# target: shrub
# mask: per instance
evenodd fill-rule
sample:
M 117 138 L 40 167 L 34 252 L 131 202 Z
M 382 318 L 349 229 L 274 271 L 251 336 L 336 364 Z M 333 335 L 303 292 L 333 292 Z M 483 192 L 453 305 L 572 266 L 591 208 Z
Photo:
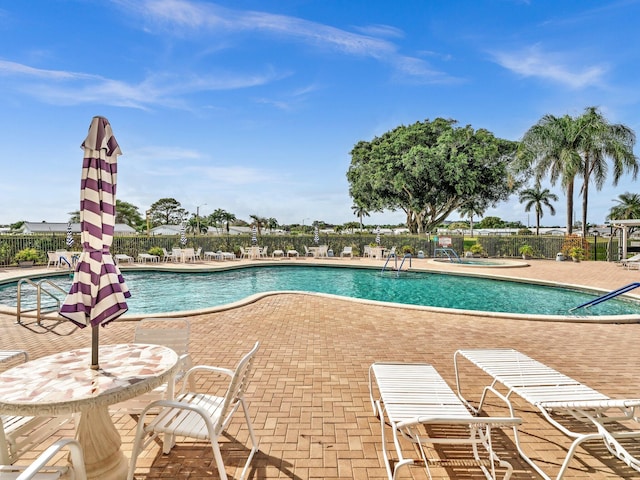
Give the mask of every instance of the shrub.
M 409 245 L 403 245 L 401 251 L 402 249 L 402 254 L 413 254 L 413 247 Z
M 148 254 L 157 256 L 161 257 L 165 254 L 164 253 L 161 247 L 152 247 L 148 249 Z
M 34 248 L 24 248 L 18 252 L 15 256 L 16 263 L 17 262 L 31 261 L 36 262 L 40 260 L 40 255 L 38 251 Z

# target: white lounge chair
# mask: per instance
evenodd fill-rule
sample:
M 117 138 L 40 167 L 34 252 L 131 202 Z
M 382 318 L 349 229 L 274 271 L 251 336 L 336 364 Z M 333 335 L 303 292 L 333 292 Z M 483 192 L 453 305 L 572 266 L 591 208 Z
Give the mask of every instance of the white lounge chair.
M 166 399 L 173 400 L 176 383 L 182 380 L 186 373 L 192 366 L 192 360 L 189 353 L 190 333 L 190 322 L 184 318 L 148 318 L 140 321 L 136 327 L 133 342 L 143 344 L 163 345 L 173 349 L 179 356 L 180 366 L 172 381 L 153 390 L 111 407 L 111 411 L 123 410 L 131 414 L 139 413 L 150 403 L 155 400 Z M 190 388 L 195 388 L 195 384 L 191 383 Z
M 129 263 L 133 263 L 134 262 L 134 258 L 128 255 L 124 254 L 117 254 L 113 257 L 116 263 L 125 262 Z
M 621 264 L 626 268 L 630 270 L 635 268 L 636 269 L 640 269 L 640 254 L 636 254 L 628 258 L 621 260 Z
M 46 449 L 28 466 L 0 465 L 0 480 L 41 480 L 49 480 L 61 478 L 64 474 L 65 478 L 72 478 L 75 480 L 85 480 L 87 479 L 82 449 L 77 440 L 71 439 L 61 439 Z M 71 462 L 71 466 L 67 467 L 46 466 L 62 449 L 68 449 Z M 73 471 L 70 477 L 69 476 L 69 470 Z
M 173 445 L 173 436 L 178 436 L 210 441 L 219 474 L 221 480 L 228 480 L 218 441 L 218 437 L 225 432 L 235 412 L 242 407 L 251 442 L 251 450 L 239 479 L 243 479 L 248 471 L 252 458 L 258 450 L 258 443 L 253 430 L 244 396 L 249 380 L 255 354 L 260 346 L 257 342 L 252 350 L 243 357 L 234 370 L 226 368 L 200 365 L 190 369 L 186 374 L 181 393 L 175 401 L 159 400 L 151 403 L 141 414 L 139 419 L 132 451 L 128 480 L 133 480 L 137 458 L 143 449 L 161 434 L 166 436 L 163 446 L 163 452 L 168 454 Z M 223 397 L 185 390 L 188 378 L 195 373 L 229 377 L 226 392 Z M 148 414 L 153 414 L 150 423 L 145 424 Z
M 633 424 L 637 427 L 640 423 L 638 412 L 640 405 L 640 399 L 613 399 L 515 350 L 509 349 L 479 349 L 475 350 L 459 350 L 454 355 L 454 361 L 458 396 L 477 412 L 481 410 L 488 393 L 492 393 L 506 403 L 512 416 L 516 415 L 511 399 L 514 393 L 539 410 L 543 417 L 555 427 L 573 440 L 556 478 L 558 480 L 562 478 L 578 446 L 586 441 L 599 439 L 603 441 L 610 453 L 635 470 L 640 471 L 640 460 L 636 458 L 620 443 L 621 439 L 640 439 L 640 429 L 628 429 L 620 430 L 621 424 Z M 458 358 L 464 358 L 485 372 L 493 380 L 484 390 L 477 407 L 473 407 L 463 398 L 459 377 Z M 518 434 L 518 429 L 513 427 L 516 445 L 521 456 L 545 479 L 551 479 L 523 450 Z M 580 422 L 583 428 L 579 432 L 574 430 L 576 421 Z M 610 426 L 618 427 L 614 430 Z
M 353 247 L 349 246 L 345 246 L 343 249 L 343 250 L 340 255 L 341 257 L 350 256 L 348 257 L 353 257 Z
M 373 363 L 369 371 L 369 381 L 370 397 L 374 413 L 379 417 L 381 424 L 383 454 L 389 479 L 395 480 L 402 467 L 411 465 L 422 460 L 430 478 L 429 464 L 454 467 L 472 462 L 479 467 L 488 479 L 496 479 L 496 468 L 506 469 L 503 479 L 507 480 L 512 475 L 512 466 L 507 462 L 499 459 L 492 446 L 491 427 L 513 427 L 522 421 L 517 418 L 478 417 L 472 414 L 443 379 L 432 365 L 421 363 Z M 392 467 L 387 450 L 388 443 L 385 433 L 388 421 L 391 427 L 397 459 Z M 420 459 L 404 458 L 401 438 L 407 438 L 420 453 Z M 450 459 L 443 455 L 448 446 L 455 445 L 456 450 Z M 461 445 L 468 445 L 469 454 L 462 457 Z

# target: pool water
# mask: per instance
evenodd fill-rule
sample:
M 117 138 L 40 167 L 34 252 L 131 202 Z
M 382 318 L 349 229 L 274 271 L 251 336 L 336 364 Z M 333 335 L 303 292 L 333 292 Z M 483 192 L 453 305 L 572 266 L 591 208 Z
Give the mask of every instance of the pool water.
M 186 272 L 126 271 L 124 277 L 133 296 L 128 300 L 129 314 L 146 314 L 204 309 L 236 302 L 254 294 L 271 291 L 297 291 L 318 292 L 356 298 L 415 305 L 484 311 L 539 315 L 568 315 L 568 309 L 598 297 L 592 294 L 571 289 L 440 273 L 416 272 L 386 272 L 382 274 L 376 269 L 294 266 L 263 266 L 201 273 Z M 578 310 L 575 315 L 640 315 L 640 304 L 628 300 L 614 299 L 585 310 Z M 16 283 L 0 285 L 0 304 L 16 307 Z M 23 308 L 35 305 L 35 289 L 23 287 Z M 71 284 L 71 276 L 46 277 L 67 291 Z M 43 307 L 47 299 L 43 296 Z

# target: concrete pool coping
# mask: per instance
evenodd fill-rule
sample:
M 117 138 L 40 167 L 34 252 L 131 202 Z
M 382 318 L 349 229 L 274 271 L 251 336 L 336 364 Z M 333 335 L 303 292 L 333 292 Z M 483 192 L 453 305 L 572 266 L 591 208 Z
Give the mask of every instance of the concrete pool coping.
M 587 315 L 536 315 L 447 308 L 404 304 L 348 297 L 317 292 L 295 291 L 270 291 L 251 295 L 241 300 L 223 305 L 201 309 L 142 314 L 123 314 L 121 320 L 137 320 L 151 317 L 156 318 L 182 316 L 192 316 L 226 311 L 248 305 L 270 296 L 282 294 L 293 294 L 317 296 L 333 299 L 339 299 L 358 303 L 383 306 L 402 309 L 475 316 L 479 317 L 530 320 L 546 322 L 595 323 L 640 323 L 640 315 L 591 316 Z M 301 257 L 304 261 L 297 259 L 274 259 L 214 262 L 142 264 L 120 264 L 121 271 L 166 271 L 199 273 L 265 266 L 300 265 L 314 266 L 312 265 L 350 268 L 381 269 L 385 260 L 357 259 L 318 259 Z M 412 271 L 474 277 L 583 290 L 597 295 L 606 293 L 614 289 L 600 286 L 562 282 L 556 279 L 533 278 L 514 273 L 509 275 L 495 273 L 497 268 L 503 271 L 505 265 L 478 266 L 462 265 L 446 262 L 437 262 L 432 259 L 414 259 L 412 263 L 419 264 L 412 267 Z M 18 268 L 0 272 L 0 284 L 30 277 L 54 276 L 66 273 L 60 269 L 52 270 L 48 268 Z M 549 261 L 526 263 L 521 261 L 498 259 L 527 267 L 544 265 L 550 267 Z M 16 314 L 15 308 L 0 304 L 0 313 L 12 315 Z M 640 302 L 640 295 L 627 294 L 621 296 Z M 62 318 L 55 314 L 49 313 L 41 317 L 48 319 L 57 319 Z M 28 318 L 35 318 L 35 313 L 27 312 L 20 315 Z M 613 265 L 605 262 L 591 262 L 592 265 Z M 509 266 L 510 271 L 530 270 Z M 553 262 L 569 265 L 574 262 Z M 621 266 L 617 270 L 626 271 Z

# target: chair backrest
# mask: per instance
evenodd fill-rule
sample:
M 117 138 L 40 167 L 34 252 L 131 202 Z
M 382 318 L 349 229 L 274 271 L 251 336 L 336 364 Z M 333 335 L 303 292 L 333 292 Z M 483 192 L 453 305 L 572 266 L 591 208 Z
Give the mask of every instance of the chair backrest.
M 263 255 L 267 255 L 268 247 L 269 246 L 265 246 L 262 248 L 260 253 Z
M 345 246 L 343 250 L 343 253 L 348 253 L 348 254 L 352 253 L 352 248 L 354 247 L 350 246 Z
M 166 346 L 173 349 L 179 356 L 188 353 L 190 337 L 190 324 L 188 320 L 184 318 L 148 318 L 140 321 L 137 326 L 134 335 L 134 343 L 153 344 Z
M 242 400 L 247 388 L 254 360 L 255 354 L 259 348 L 260 342 L 256 342 L 254 346 L 239 362 L 236 367 L 232 378 L 226 393 L 217 424 L 215 426 L 216 430 L 224 424 L 228 415 L 229 409 L 234 407 L 238 402 Z

